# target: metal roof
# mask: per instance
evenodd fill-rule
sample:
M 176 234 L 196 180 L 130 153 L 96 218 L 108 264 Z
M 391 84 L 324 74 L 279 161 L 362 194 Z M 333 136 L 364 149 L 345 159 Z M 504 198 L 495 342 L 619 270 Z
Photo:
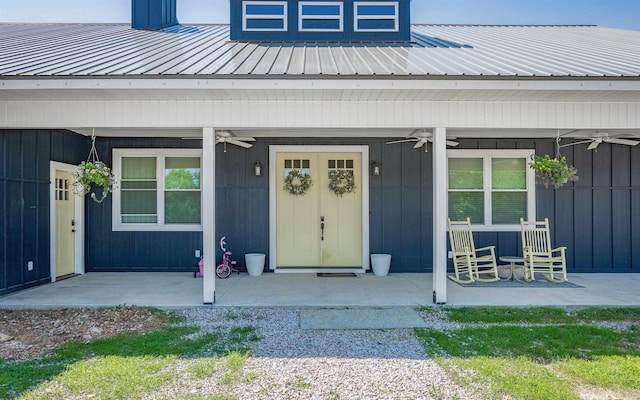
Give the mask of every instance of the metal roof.
M 494 77 L 640 77 L 640 31 L 614 29 L 595 26 L 482 26 L 460 25 L 413 25 L 411 43 L 319 43 L 235 42 L 229 40 L 229 25 L 202 25 L 174 27 L 161 31 L 135 30 L 124 24 L 0 24 L 0 77 L 166 77 L 229 77 L 233 78 L 302 76 L 311 78 L 364 77 L 430 77 L 447 76 Z

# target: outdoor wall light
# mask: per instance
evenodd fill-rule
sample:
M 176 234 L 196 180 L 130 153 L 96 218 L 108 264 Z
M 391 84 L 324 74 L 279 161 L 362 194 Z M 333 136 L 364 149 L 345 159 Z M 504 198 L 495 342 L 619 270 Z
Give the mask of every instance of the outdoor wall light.
M 371 164 L 371 174 L 375 176 L 379 176 L 380 174 L 380 165 L 375 161 L 374 160 Z
M 262 165 L 260 161 L 256 161 L 254 165 L 254 168 L 255 176 L 261 176 L 262 172 Z

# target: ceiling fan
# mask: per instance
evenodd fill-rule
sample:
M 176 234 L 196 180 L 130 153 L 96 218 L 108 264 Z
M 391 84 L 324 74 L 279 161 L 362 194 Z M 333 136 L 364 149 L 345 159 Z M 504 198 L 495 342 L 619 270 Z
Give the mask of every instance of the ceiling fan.
M 597 133 L 590 137 L 585 138 L 581 138 L 582 140 L 561 146 L 561 147 L 570 146 L 589 143 L 587 150 L 597 150 L 598 146 L 602 143 L 608 143 L 624 145 L 633 146 L 638 145 L 640 141 L 638 140 L 622 138 L 614 136 L 611 136 L 607 133 Z
M 424 145 L 428 142 L 433 142 L 432 133 L 425 130 L 415 130 L 405 139 L 397 140 L 386 142 L 386 144 L 394 144 L 399 143 L 410 142 L 415 141 L 416 143 L 412 148 L 418 149 L 424 147 L 426 153 L 428 151 L 428 147 Z M 459 143 L 451 140 L 446 140 L 446 146 L 458 146 Z
M 255 138 L 251 137 L 231 136 L 231 132 L 227 131 L 218 131 L 216 135 L 216 144 L 223 143 L 224 147 L 224 152 L 226 152 L 226 147 L 227 143 L 235 145 L 244 148 L 250 148 L 254 145 L 245 142 L 254 142 Z

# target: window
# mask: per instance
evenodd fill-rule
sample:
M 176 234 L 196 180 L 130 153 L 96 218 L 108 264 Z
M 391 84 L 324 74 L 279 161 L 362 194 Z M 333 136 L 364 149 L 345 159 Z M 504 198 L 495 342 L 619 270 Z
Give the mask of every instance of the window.
M 244 1 L 242 11 L 243 18 L 242 21 L 244 31 L 287 31 L 287 1 Z
M 201 230 L 201 149 L 114 149 L 114 172 L 119 185 L 114 193 L 113 210 L 113 230 L 173 230 L 178 231 Z
M 533 154 L 533 150 L 449 150 L 448 155 L 448 215 L 453 220 L 465 220 L 468 216 L 474 226 L 489 230 L 520 230 L 519 217 L 535 220 L 535 172 L 527 165 L 529 157 Z
M 343 32 L 343 2 L 317 2 L 301 1 L 299 4 L 299 31 L 304 32 Z
M 356 1 L 354 4 L 354 32 L 397 32 L 399 29 L 399 25 L 398 2 L 378 2 Z

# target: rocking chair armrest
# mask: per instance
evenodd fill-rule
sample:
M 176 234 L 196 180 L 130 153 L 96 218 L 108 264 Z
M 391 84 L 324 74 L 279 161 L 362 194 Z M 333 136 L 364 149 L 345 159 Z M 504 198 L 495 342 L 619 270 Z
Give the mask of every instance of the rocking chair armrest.
M 491 245 L 493 246 L 488 246 L 480 248 L 476 248 L 476 252 L 485 251 L 489 251 L 494 252 L 495 250 L 495 246 Z
M 552 248 L 551 253 L 561 252 L 564 253 L 567 248 L 566 246 L 561 246 L 563 247 L 559 247 L 555 249 L 553 249 Z

